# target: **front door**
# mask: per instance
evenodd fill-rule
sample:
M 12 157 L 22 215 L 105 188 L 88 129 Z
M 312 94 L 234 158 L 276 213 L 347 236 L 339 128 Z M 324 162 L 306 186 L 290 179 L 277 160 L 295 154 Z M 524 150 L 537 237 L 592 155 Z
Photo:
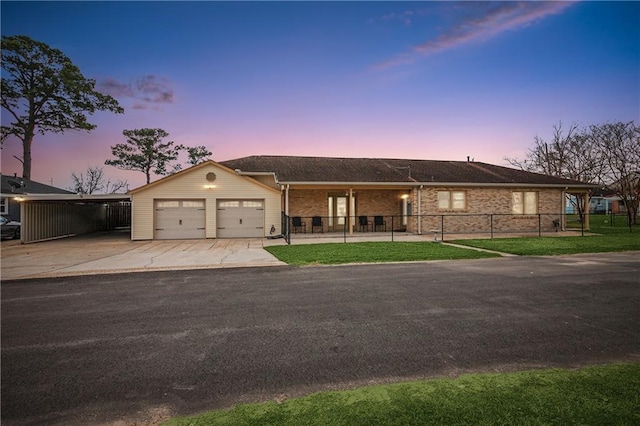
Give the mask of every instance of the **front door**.
M 329 231 L 343 231 L 347 223 L 347 218 L 354 215 L 354 214 L 350 212 L 355 210 L 355 197 L 352 198 L 352 205 L 349 207 L 349 197 L 344 195 L 328 195 L 328 215 L 327 222 Z M 352 217 L 351 221 L 353 221 Z

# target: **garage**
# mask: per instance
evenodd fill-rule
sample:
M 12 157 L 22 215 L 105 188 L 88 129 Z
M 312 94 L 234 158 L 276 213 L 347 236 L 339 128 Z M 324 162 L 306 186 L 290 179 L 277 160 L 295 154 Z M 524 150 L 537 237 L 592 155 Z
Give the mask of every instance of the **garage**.
M 155 200 L 155 238 L 164 240 L 169 239 L 196 239 L 205 238 L 206 234 L 206 217 L 205 200 Z
M 217 234 L 219 238 L 239 238 L 261 237 L 265 235 L 264 228 L 264 204 L 263 200 L 218 200 L 217 207 L 217 217 L 218 221 Z
M 241 170 L 233 170 L 209 160 L 145 185 L 131 191 L 131 236 L 133 240 L 153 240 L 232 238 L 263 238 L 273 234 L 278 235 L 281 231 L 281 190 L 272 174 L 261 175 L 257 178 L 243 175 Z

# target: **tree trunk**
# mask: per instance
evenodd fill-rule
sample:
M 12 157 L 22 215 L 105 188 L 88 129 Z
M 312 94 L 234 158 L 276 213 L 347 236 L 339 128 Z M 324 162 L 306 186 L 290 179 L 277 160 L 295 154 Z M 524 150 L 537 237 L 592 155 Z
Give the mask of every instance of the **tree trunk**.
M 27 131 L 23 140 L 23 167 L 22 178 L 26 180 L 31 180 L 31 164 L 32 160 L 31 153 L 31 149 L 34 133 Z

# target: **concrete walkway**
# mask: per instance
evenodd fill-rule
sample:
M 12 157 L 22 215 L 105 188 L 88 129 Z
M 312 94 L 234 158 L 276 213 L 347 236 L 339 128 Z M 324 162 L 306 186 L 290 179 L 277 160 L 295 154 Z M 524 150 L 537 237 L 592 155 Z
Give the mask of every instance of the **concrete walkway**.
M 214 240 L 130 241 L 128 231 L 120 233 L 100 233 L 23 245 L 12 241 L 3 241 L 1 248 L 1 280 L 5 280 L 93 274 L 165 270 L 268 266 L 285 265 L 262 248 L 266 244 L 285 244 L 284 240 L 246 239 Z

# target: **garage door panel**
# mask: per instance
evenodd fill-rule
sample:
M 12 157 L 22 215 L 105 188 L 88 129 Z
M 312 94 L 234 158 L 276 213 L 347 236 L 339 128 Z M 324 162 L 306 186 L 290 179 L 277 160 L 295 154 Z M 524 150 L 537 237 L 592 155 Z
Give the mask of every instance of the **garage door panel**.
M 217 219 L 217 234 L 218 238 L 239 238 L 260 237 L 264 237 L 264 202 L 261 200 L 218 200 Z
M 197 239 L 206 237 L 205 221 L 206 219 L 206 211 L 204 207 L 204 200 L 156 200 L 155 229 L 155 239 Z

